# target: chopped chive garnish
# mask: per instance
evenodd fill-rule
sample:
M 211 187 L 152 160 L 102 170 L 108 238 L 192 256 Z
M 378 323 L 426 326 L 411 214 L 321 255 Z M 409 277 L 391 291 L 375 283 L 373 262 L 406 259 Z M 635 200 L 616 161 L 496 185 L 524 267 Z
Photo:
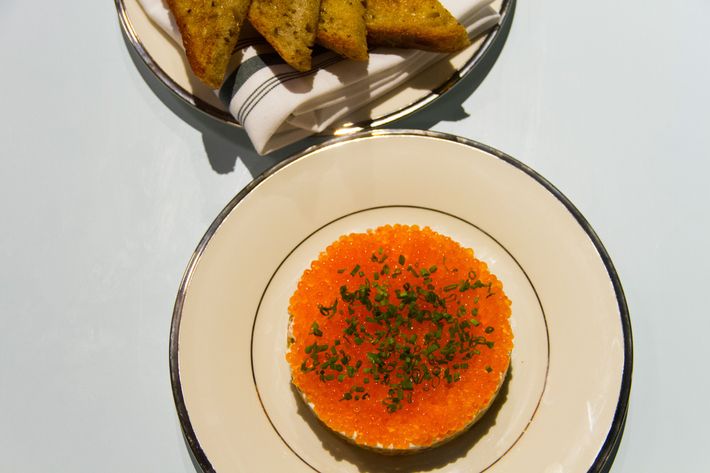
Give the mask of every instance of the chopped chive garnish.
M 319 327 L 318 323 L 314 321 L 311 327 L 311 329 L 310 333 L 316 336 L 320 337 L 324 334 L 323 333 L 319 328 Z
M 337 380 L 343 390 L 342 400 L 363 400 L 371 399 L 364 386 L 373 383 L 386 386 L 387 396 L 378 400 L 388 412 L 395 412 L 416 398 L 416 390 L 435 390 L 440 384 L 449 385 L 462 380 L 474 356 L 480 355 L 481 344 L 492 350 L 494 344 L 473 327 L 480 326 L 477 307 L 471 308 L 471 301 L 477 305 L 480 297 L 471 291 L 488 287 L 488 296 L 492 295 L 492 283 L 481 283 L 474 271 L 462 272 L 467 276 L 447 285 L 438 281 L 437 265 L 424 265 L 411 259 L 407 265 L 405 256 L 400 254 L 393 269 L 384 262 L 388 255 L 382 247 L 370 253 L 366 271 L 356 262 L 349 273 L 360 278 L 339 287 L 339 296 L 329 305 L 317 304 L 319 313 L 329 319 L 336 317 L 323 327 L 341 327 L 337 338 L 328 338 L 329 344 L 312 343 L 304 348 L 306 357 L 301 366 L 301 371 L 315 375 L 323 382 Z M 309 335 L 325 338 L 324 329 L 315 320 L 310 327 Z M 443 257 L 443 268 L 454 276 L 460 269 L 447 267 Z M 491 334 L 495 328 L 486 325 L 485 334 Z M 486 364 L 485 371 L 490 373 L 493 369 Z M 340 275 L 347 269 L 337 269 Z M 376 269 L 371 266 L 375 264 L 382 265 Z

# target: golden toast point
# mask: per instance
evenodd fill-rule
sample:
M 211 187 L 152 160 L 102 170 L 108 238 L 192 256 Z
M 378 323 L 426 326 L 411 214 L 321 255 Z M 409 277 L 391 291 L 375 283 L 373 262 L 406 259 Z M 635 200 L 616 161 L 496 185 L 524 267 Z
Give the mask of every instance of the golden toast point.
M 471 44 L 465 28 L 436 0 L 368 0 L 366 14 L 367 40 L 370 47 L 382 46 L 419 49 L 437 52 L 456 52 Z
M 308 71 L 311 67 L 311 50 L 315 41 L 319 18 L 320 0 L 253 0 L 249 9 L 248 18 L 250 22 L 288 64 L 299 71 Z
M 317 34 L 317 40 L 319 44 L 347 58 L 359 61 L 366 61 L 368 57 L 368 50 L 365 20 L 365 6 L 363 0 L 321 0 L 320 15 Z
M 233 51 L 238 39 L 242 24 L 245 19 L 251 0 L 167 0 L 168 5 L 175 19 L 181 34 L 187 57 L 193 73 L 204 83 L 212 88 L 219 88 L 222 83 Z

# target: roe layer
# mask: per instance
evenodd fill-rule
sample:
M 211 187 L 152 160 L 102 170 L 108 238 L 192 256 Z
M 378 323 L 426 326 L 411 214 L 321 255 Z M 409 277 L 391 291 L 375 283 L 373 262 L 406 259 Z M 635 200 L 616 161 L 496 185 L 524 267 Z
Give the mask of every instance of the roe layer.
M 401 450 L 434 445 L 466 429 L 491 404 L 508 370 L 514 340 L 509 321 L 511 303 L 504 293 L 501 282 L 489 272 L 486 264 L 474 258 L 473 251 L 426 227 L 389 225 L 362 233 L 345 235 L 326 248 L 303 274 L 290 301 L 291 327 L 287 360 L 291 368 L 292 382 L 306 397 L 316 414 L 328 427 L 363 446 Z M 404 348 L 426 360 L 425 353 L 432 350 L 432 342 L 440 348 L 462 336 L 450 327 L 465 325 L 469 337 L 477 337 L 479 344 L 474 346 L 475 352 L 463 359 L 471 350 L 456 350 L 444 364 L 434 360 L 444 356 L 434 350 L 430 362 L 404 375 L 409 381 L 394 377 L 398 369 L 392 369 L 389 385 L 384 383 L 382 371 L 378 383 L 367 368 L 374 366 L 368 354 L 377 354 L 382 345 L 383 324 L 372 323 L 372 308 L 386 302 L 398 307 L 405 321 L 394 330 L 394 345 L 401 348 L 390 353 L 389 360 L 397 359 Z M 406 287 L 424 294 L 430 290 L 447 303 L 445 310 L 421 298 L 416 302 L 419 311 L 426 313 L 446 312 L 450 323 L 444 324 L 437 340 L 432 335 L 443 322 L 436 323 L 427 316 L 422 322 L 409 315 L 401 297 Z M 313 356 L 315 346 L 326 347 L 317 360 L 322 364 L 335 348 L 342 370 L 320 369 Z M 358 301 L 347 303 L 342 297 L 342 286 L 349 295 L 368 285 L 372 288 L 368 297 L 372 302 L 370 309 Z M 387 288 L 387 300 L 375 302 L 373 285 Z M 393 383 L 404 396 L 392 409 Z M 353 317 L 357 318 L 355 335 L 347 328 L 353 325 Z M 437 377 L 430 375 L 437 365 L 441 369 Z M 430 378 L 424 379 L 421 368 L 429 372 Z M 337 308 L 329 312 L 336 300 Z M 342 354 L 348 357 L 344 366 Z

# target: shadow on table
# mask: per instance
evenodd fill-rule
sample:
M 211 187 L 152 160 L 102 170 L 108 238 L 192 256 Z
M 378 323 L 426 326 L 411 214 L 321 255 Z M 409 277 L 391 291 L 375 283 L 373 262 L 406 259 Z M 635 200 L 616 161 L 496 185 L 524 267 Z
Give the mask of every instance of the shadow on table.
M 491 44 L 489 49 L 470 73 L 457 83 L 442 96 L 430 104 L 422 111 L 403 118 L 394 124 L 399 128 L 430 129 L 440 122 L 449 121 L 462 121 L 470 115 L 463 109 L 463 104 L 467 98 L 473 94 L 485 79 L 494 66 L 503 50 L 509 34 L 515 13 L 516 1 L 511 1 L 509 5 L 510 11 L 505 20 L 501 25 L 499 33 Z
M 316 136 L 308 138 L 266 156 L 260 156 L 254 149 L 245 131 L 235 126 L 220 121 L 182 100 L 157 78 L 139 55 L 124 33 L 123 38 L 132 61 L 146 83 L 161 101 L 180 118 L 201 133 L 206 155 L 213 170 L 219 174 L 227 174 L 234 170 L 237 159 L 241 160 L 252 176 L 256 176 L 287 157 L 310 146 L 328 140 L 328 136 Z M 469 117 L 461 104 L 478 88 L 492 68 L 500 54 L 508 36 L 514 13 L 511 11 L 499 34 L 479 63 L 469 74 L 443 95 L 424 109 L 390 124 L 388 128 L 404 128 L 429 129 L 438 123 L 444 121 L 459 121 Z
M 222 122 L 189 104 L 179 97 L 160 81 L 144 62 L 124 33 L 123 39 L 132 61 L 141 76 L 154 94 L 159 98 L 161 102 L 181 119 L 201 133 L 205 151 L 211 167 L 217 174 L 227 174 L 234 170 L 237 159 L 241 160 L 252 176 L 258 175 L 273 165 L 286 157 L 311 145 L 325 140 L 325 137 L 315 137 L 307 139 L 266 156 L 260 156 L 254 149 L 245 131 L 239 127 Z

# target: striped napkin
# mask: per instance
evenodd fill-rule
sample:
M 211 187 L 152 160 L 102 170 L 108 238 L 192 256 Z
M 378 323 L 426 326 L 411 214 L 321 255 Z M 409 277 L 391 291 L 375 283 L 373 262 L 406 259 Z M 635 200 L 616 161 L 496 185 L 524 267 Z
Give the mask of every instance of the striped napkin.
M 313 70 L 299 73 L 283 62 L 270 46 L 251 28 L 245 27 L 235 50 L 231 69 L 217 94 L 238 122 L 242 123 L 258 154 L 266 154 L 324 130 L 335 122 L 347 121 L 347 116 L 402 84 L 433 64 L 448 56 L 444 54 L 412 50 L 381 48 L 371 51 L 369 61 L 364 63 L 347 60 L 327 50 L 316 48 L 313 55 Z M 500 15 L 489 5 L 494 0 L 441 0 L 442 4 L 466 27 L 470 37 L 478 36 L 498 23 Z M 139 0 L 148 16 L 182 47 L 179 32 L 164 0 Z

